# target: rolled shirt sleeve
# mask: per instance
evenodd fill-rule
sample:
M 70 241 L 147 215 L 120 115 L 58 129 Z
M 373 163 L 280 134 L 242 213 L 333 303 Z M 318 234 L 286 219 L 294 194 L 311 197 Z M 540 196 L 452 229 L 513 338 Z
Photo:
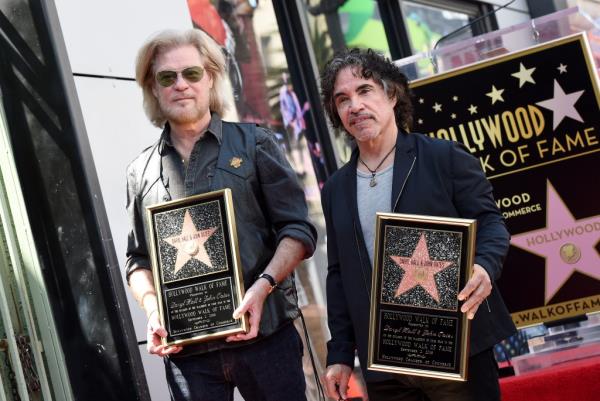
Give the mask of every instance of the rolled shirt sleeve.
M 298 182 L 295 171 L 291 167 L 270 132 L 258 127 L 257 132 L 256 163 L 258 176 L 266 205 L 265 210 L 272 225 L 276 232 L 277 242 L 281 241 L 284 237 L 289 237 L 299 241 L 305 246 L 305 258 L 309 258 L 314 253 L 317 237 L 316 229 L 308 219 L 308 209 L 303 191 Z
M 127 282 L 129 282 L 129 278 L 132 272 L 140 268 L 146 269 L 150 269 L 150 263 L 148 253 L 146 240 L 144 232 L 143 215 L 140 210 L 136 194 L 136 179 L 134 167 L 131 163 L 127 169 L 127 195 L 126 206 L 129 222 L 129 229 L 127 243 L 125 269 Z

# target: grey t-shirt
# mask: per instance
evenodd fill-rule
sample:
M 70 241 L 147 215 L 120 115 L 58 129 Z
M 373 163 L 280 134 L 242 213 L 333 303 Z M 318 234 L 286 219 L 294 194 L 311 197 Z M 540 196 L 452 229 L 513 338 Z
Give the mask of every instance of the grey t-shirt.
M 358 212 L 364 238 L 367 247 L 372 267 L 374 263 L 375 222 L 377 212 L 391 212 L 391 195 L 393 179 L 393 164 L 387 168 L 377 173 L 375 177 L 377 184 L 371 188 L 370 183 L 372 176 L 370 173 L 365 173 L 357 169 L 357 200 Z

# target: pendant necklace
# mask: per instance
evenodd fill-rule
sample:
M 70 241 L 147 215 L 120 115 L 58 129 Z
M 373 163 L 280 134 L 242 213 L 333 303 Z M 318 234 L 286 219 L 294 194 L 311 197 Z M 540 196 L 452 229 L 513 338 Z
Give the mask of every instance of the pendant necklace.
M 389 156 L 394 150 L 395 150 L 396 146 L 395 144 L 393 147 L 385 156 L 377 166 L 376 168 L 372 170 L 359 156 L 359 161 L 364 165 L 371 174 L 370 184 L 369 182 L 370 187 L 373 187 L 377 185 L 376 177 L 376 173 L 377 171 Z

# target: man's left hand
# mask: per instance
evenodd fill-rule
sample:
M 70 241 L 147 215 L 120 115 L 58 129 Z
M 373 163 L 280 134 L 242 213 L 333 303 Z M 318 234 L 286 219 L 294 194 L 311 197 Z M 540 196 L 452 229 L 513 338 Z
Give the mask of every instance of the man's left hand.
M 233 318 L 236 319 L 242 316 L 246 313 L 249 313 L 249 321 L 250 329 L 247 334 L 242 333 L 225 338 L 227 342 L 249 340 L 255 338 L 258 334 L 259 327 L 264 303 L 264 301 L 269 294 L 270 286 L 267 280 L 262 279 L 256 281 L 245 294 L 245 295 L 241 303 L 233 314 Z
M 492 287 L 490 278 L 486 270 L 481 266 L 477 264 L 474 264 L 473 269 L 473 275 L 467 283 L 462 291 L 459 293 L 458 298 L 461 301 L 465 300 L 465 301 L 461 308 L 461 312 L 466 313 L 469 320 L 473 319 L 480 305 L 487 297 L 491 293 Z

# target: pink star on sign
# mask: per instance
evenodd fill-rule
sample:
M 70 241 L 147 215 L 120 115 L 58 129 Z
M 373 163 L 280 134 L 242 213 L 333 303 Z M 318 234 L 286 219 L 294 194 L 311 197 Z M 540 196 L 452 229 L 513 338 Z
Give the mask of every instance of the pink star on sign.
M 594 216 L 576 221 L 552 185 L 548 180 L 547 182 L 546 228 L 511 236 L 511 244 L 542 257 L 546 258 L 546 278 L 545 299 L 546 303 L 553 297 L 575 271 L 580 272 L 596 279 L 600 279 L 600 258 L 595 248 L 599 239 L 600 223 L 600 216 Z
M 415 287 L 419 285 L 439 304 L 439 294 L 435 280 L 435 275 L 453 264 L 453 261 L 435 261 L 430 259 L 427 245 L 424 233 L 421 233 L 418 243 L 411 257 L 389 256 L 405 273 L 396 291 L 395 296 L 398 297 Z
M 213 267 L 205 247 L 205 243 L 210 238 L 217 228 L 212 228 L 198 231 L 193 222 L 189 210 L 186 210 L 181 234 L 173 237 L 165 238 L 164 241 L 177 248 L 177 256 L 175 264 L 174 273 L 176 274 L 189 260 L 193 258 L 198 260 L 211 268 Z

